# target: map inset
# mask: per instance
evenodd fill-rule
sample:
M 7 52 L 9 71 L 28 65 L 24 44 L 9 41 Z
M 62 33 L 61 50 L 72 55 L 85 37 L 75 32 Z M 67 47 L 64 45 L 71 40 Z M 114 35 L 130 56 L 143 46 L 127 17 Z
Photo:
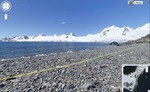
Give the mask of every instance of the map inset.
M 123 84 L 122 82 L 123 88 L 123 92 L 149 92 L 150 90 L 150 74 L 149 69 L 150 71 L 150 65 L 127 65 L 123 66 L 123 76 L 122 80 Z

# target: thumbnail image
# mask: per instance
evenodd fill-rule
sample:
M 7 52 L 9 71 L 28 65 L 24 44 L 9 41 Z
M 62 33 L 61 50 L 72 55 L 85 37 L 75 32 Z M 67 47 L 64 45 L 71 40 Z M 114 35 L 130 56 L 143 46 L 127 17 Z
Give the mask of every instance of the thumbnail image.
M 148 65 L 144 64 L 146 65 L 142 64 L 144 65 L 140 64 L 142 65 L 138 64 L 140 65 L 134 65 L 130 64 L 132 65 L 128 64 L 130 65 L 123 65 L 123 73 L 122 77 L 123 75 L 122 80 L 123 92 L 149 92 L 150 90 L 150 85 L 149 87 L 150 83 L 150 65 L 146 64 Z

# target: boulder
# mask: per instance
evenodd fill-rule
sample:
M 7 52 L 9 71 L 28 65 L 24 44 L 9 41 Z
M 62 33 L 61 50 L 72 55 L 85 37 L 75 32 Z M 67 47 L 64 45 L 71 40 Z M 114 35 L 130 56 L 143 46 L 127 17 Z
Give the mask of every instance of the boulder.
M 120 44 L 114 41 L 109 44 L 110 45 L 120 46 Z

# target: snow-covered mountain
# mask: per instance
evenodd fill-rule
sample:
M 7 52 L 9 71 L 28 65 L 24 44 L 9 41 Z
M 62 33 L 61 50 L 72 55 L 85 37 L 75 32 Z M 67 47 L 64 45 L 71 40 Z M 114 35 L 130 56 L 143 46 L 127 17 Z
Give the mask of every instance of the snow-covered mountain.
M 121 27 L 121 28 L 114 25 L 103 29 L 100 33 L 94 34 L 89 34 L 86 36 L 76 36 L 75 34 L 71 33 L 68 35 L 63 34 L 61 35 L 55 35 L 57 34 L 50 36 L 42 34 L 41 34 L 37 36 L 18 36 L 11 38 L 5 38 L 0 41 L 15 41 L 20 42 L 25 41 L 29 42 L 36 41 L 40 41 L 57 42 L 110 42 L 114 41 L 119 42 L 124 42 L 132 40 L 135 40 L 145 36 L 148 34 L 150 34 L 150 23 L 148 23 L 144 25 L 135 29 L 128 27 Z

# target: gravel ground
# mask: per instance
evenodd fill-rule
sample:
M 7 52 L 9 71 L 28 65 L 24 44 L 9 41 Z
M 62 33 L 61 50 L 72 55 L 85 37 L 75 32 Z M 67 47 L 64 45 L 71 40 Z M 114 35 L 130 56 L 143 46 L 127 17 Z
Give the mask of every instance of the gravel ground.
M 109 46 L 105 48 L 88 50 L 83 50 L 76 52 L 68 52 L 56 54 L 55 53 L 47 55 L 41 56 L 35 56 L 23 58 L 19 58 L 7 60 L 0 60 L 0 78 L 2 78 L 24 73 L 31 72 L 38 70 L 59 66 L 72 63 L 77 62 L 81 60 L 85 60 L 110 53 L 117 51 L 120 51 L 129 48 L 134 47 L 134 48 L 127 51 L 121 52 L 94 60 L 93 60 L 76 65 L 64 68 L 49 71 L 31 75 L 18 78 L 10 79 L 2 81 L 0 81 L 0 92 L 121 92 L 121 72 L 122 64 L 150 64 L 150 43 L 143 43 L 139 44 L 126 45 L 116 46 Z

